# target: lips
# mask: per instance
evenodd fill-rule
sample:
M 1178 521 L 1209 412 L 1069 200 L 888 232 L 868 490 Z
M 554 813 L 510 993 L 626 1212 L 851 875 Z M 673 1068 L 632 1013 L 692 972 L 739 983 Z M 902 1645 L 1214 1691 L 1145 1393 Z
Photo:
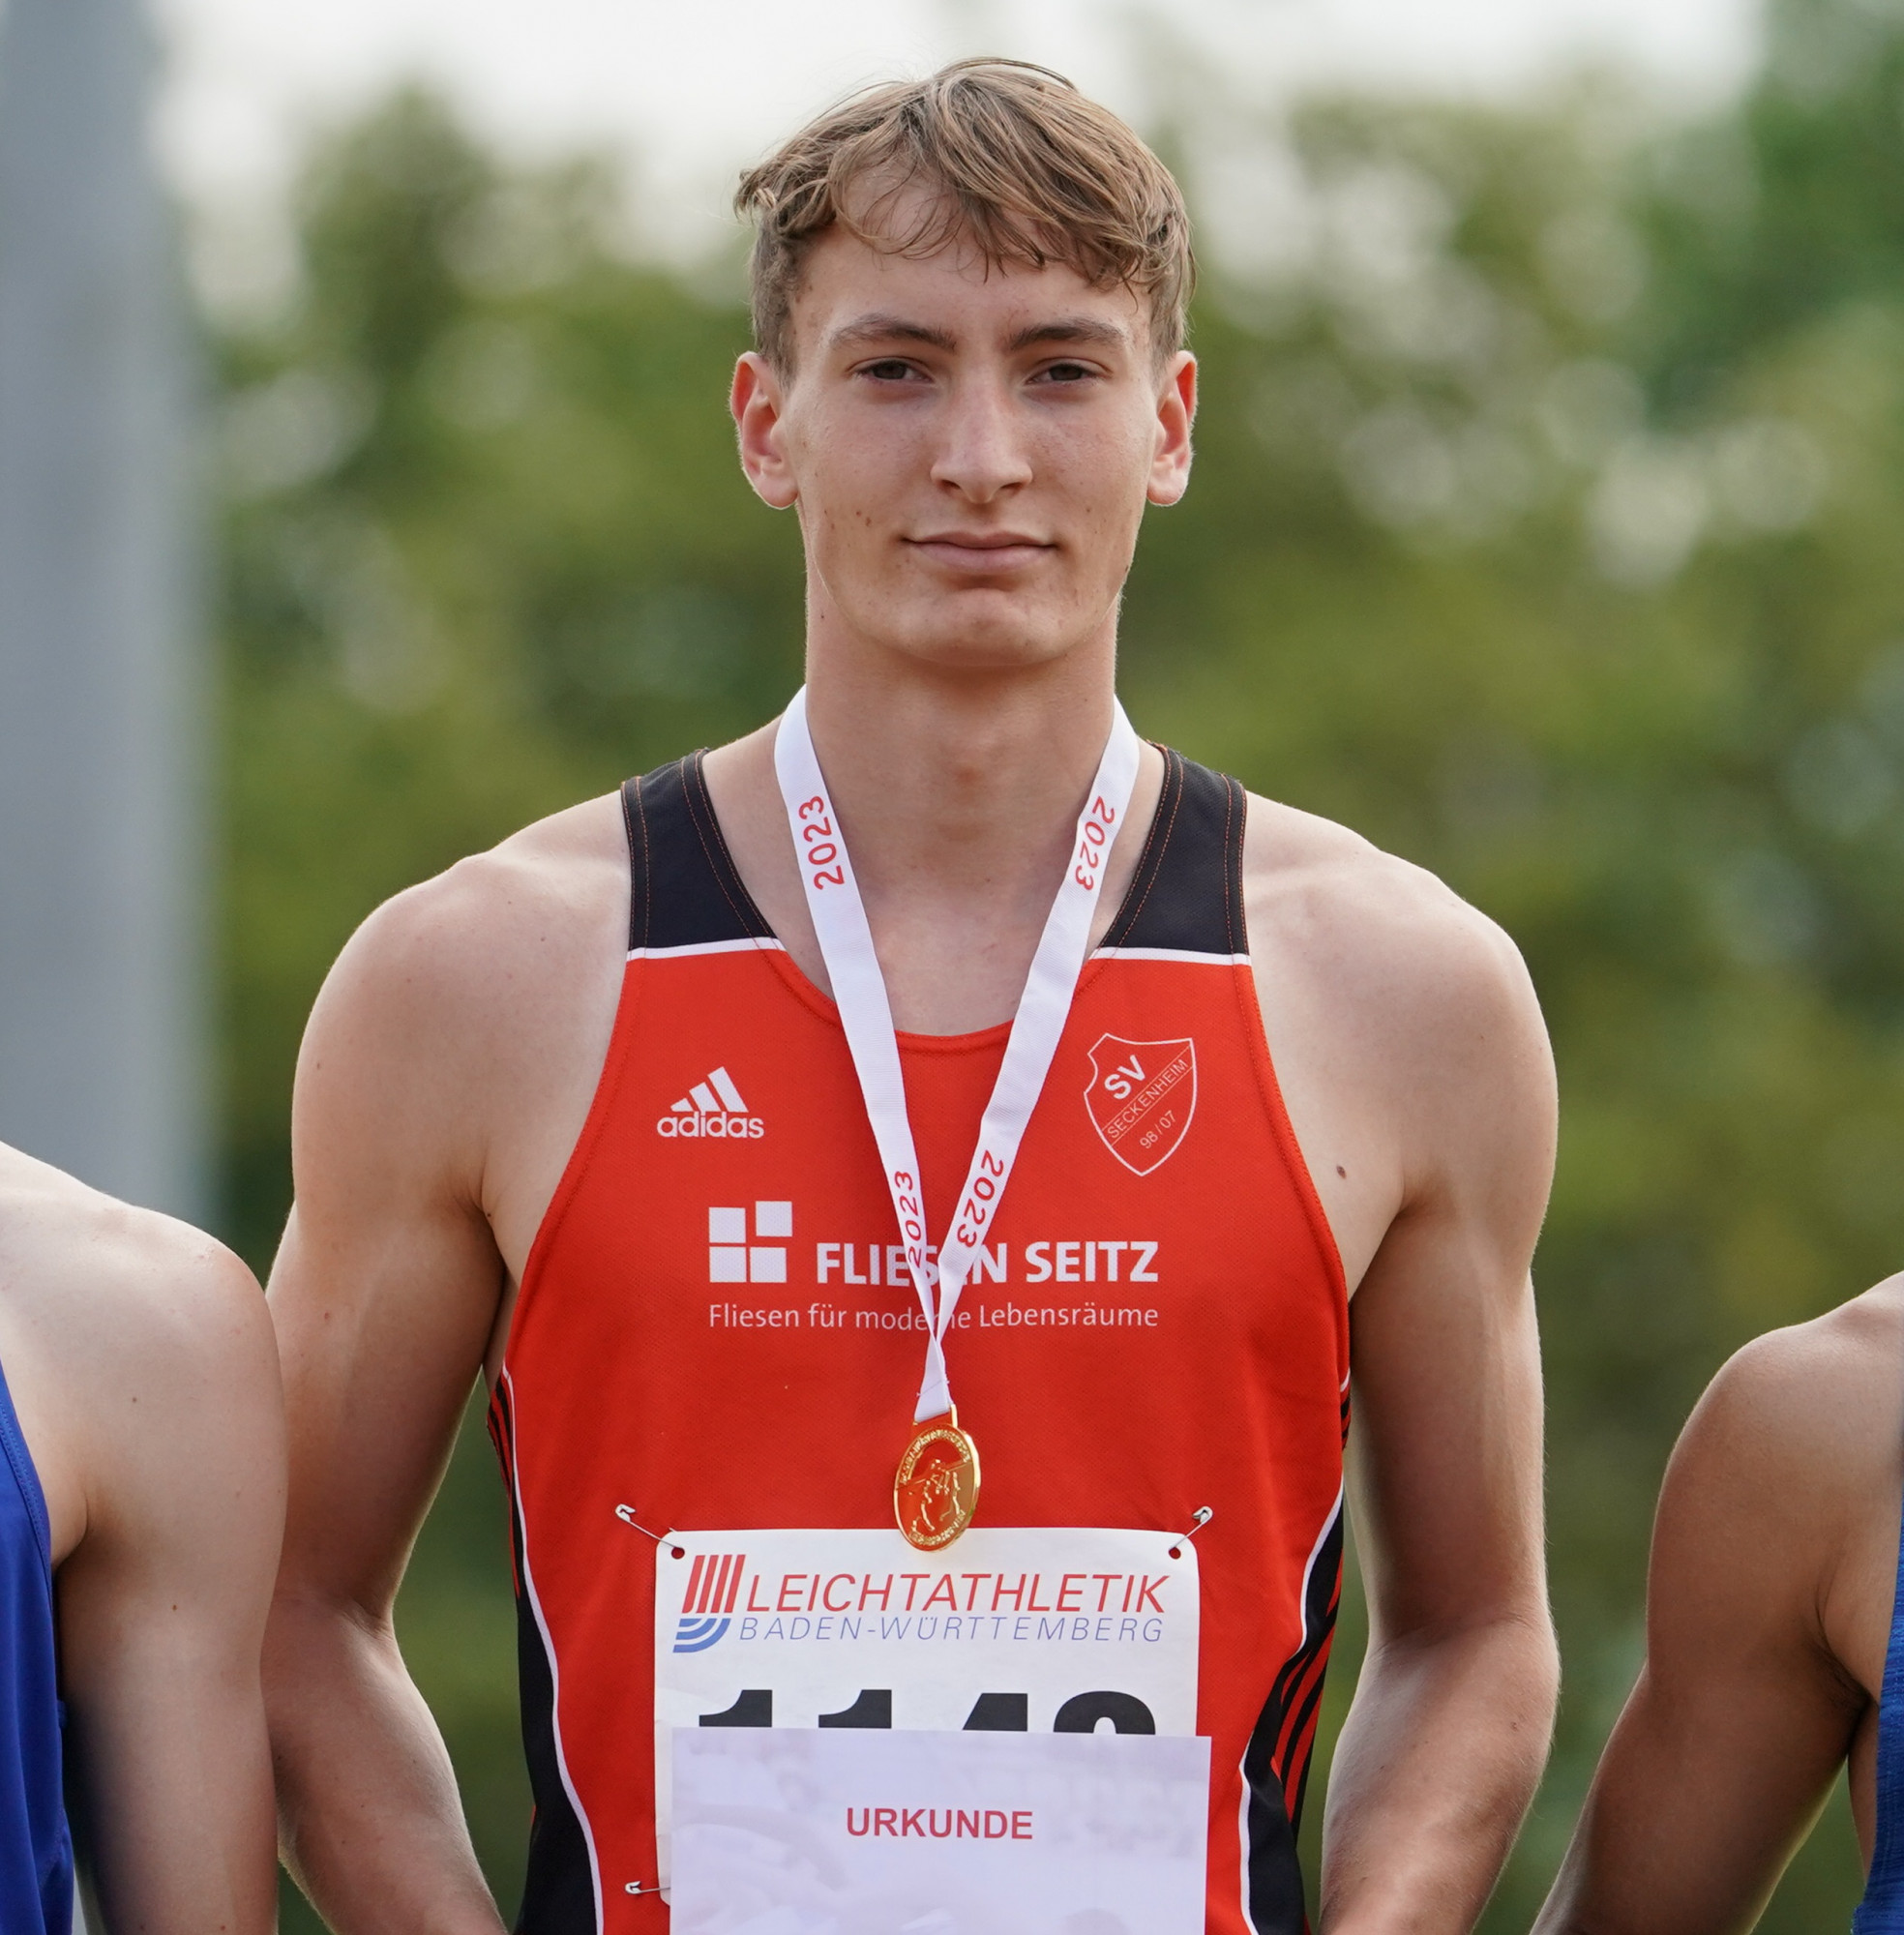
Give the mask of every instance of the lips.
M 946 568 L 977 574 L 992 573 L 1029 565 L 1056 547 L 1022 533 L 946 533 L 907 540 L 913 548 Z

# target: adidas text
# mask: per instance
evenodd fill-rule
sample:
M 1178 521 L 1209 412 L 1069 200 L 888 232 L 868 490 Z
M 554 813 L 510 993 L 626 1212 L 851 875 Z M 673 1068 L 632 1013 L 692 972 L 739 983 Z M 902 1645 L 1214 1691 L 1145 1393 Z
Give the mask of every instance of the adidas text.
M 721 1115 L 712 1116 L 664 1116 L 657 1119 L 657 1132 L 664 1137 L 681 1139 L 761 1139 L 764 1135 L 764 1123 L 760 1117 Z
M 753 1140 L 764 1137 L 764 1120 L 751 1113 L 727 1068 L 719 1066 L 692 1087 L 688 1095 L 673 1103 L 670 1112 L 657 1119 L 657 1134 L 671 1139 L 713 1139 Z

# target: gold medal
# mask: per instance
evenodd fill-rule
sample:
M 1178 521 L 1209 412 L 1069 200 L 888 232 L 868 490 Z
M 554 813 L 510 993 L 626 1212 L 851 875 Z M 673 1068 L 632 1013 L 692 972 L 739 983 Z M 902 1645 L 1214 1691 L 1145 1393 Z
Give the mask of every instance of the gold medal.
M 959 1537 L 973 1521 L 980 1482 L 978 1454 L 972 1439 L 958 1426 L 956 1410 L 917 1425 L 900 1461 L 895 1477 L 894 1500 L 897 1522 L 905 1537 L 915 1548 L 928 1551 L 941 1549 Z

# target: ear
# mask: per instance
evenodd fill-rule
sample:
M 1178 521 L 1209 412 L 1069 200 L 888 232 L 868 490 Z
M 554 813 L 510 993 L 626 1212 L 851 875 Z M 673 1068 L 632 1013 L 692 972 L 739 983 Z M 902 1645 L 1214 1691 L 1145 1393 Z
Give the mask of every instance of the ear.
M 1157 404 L 1156 437 L 1147 490 L 1148 502 L 1161 506 L 1175 505 L 1187 491 L 1192 456 L 1191 434 L 1197 404 L 1197 364 L 1189 351 L 1178 351 L 1171 360 Z
M 783 390 L 780 378 L 765 358 L 752 350 L 738 358 L 730 392 L 730 411 L 736 424 L 740 460 L 749 483 L 763 502 L 775 509 L 790 508 L 799 492 L 783 445 Z

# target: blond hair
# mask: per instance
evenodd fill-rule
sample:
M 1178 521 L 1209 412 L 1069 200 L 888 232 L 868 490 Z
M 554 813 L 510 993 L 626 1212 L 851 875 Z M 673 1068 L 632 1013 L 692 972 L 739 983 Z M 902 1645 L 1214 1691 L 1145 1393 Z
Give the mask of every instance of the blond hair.
M 1195 272 L 1183 197 L 1167 167 L 1123 121 L 1049 70 L 1011 60 L 988 58 L 956 62 L 924 80 L 882 84 L 854 95 L 819 116 L 741 178 L 734 207 L 757 225 L 750 274 L 756 345 L 777 368 L 791 369 L 791 306 L 809 248 L 834 223 L 881 252 L 923 257 L 968 239 L 992 266 L 1069 266 L 1094 286 L 1126 285 L 1148 309 L 1152 347 L 1161 356 L 1182 346 Z M 904 192 L 924 188 L 923 205 L 902 233 L 886 227 Z

